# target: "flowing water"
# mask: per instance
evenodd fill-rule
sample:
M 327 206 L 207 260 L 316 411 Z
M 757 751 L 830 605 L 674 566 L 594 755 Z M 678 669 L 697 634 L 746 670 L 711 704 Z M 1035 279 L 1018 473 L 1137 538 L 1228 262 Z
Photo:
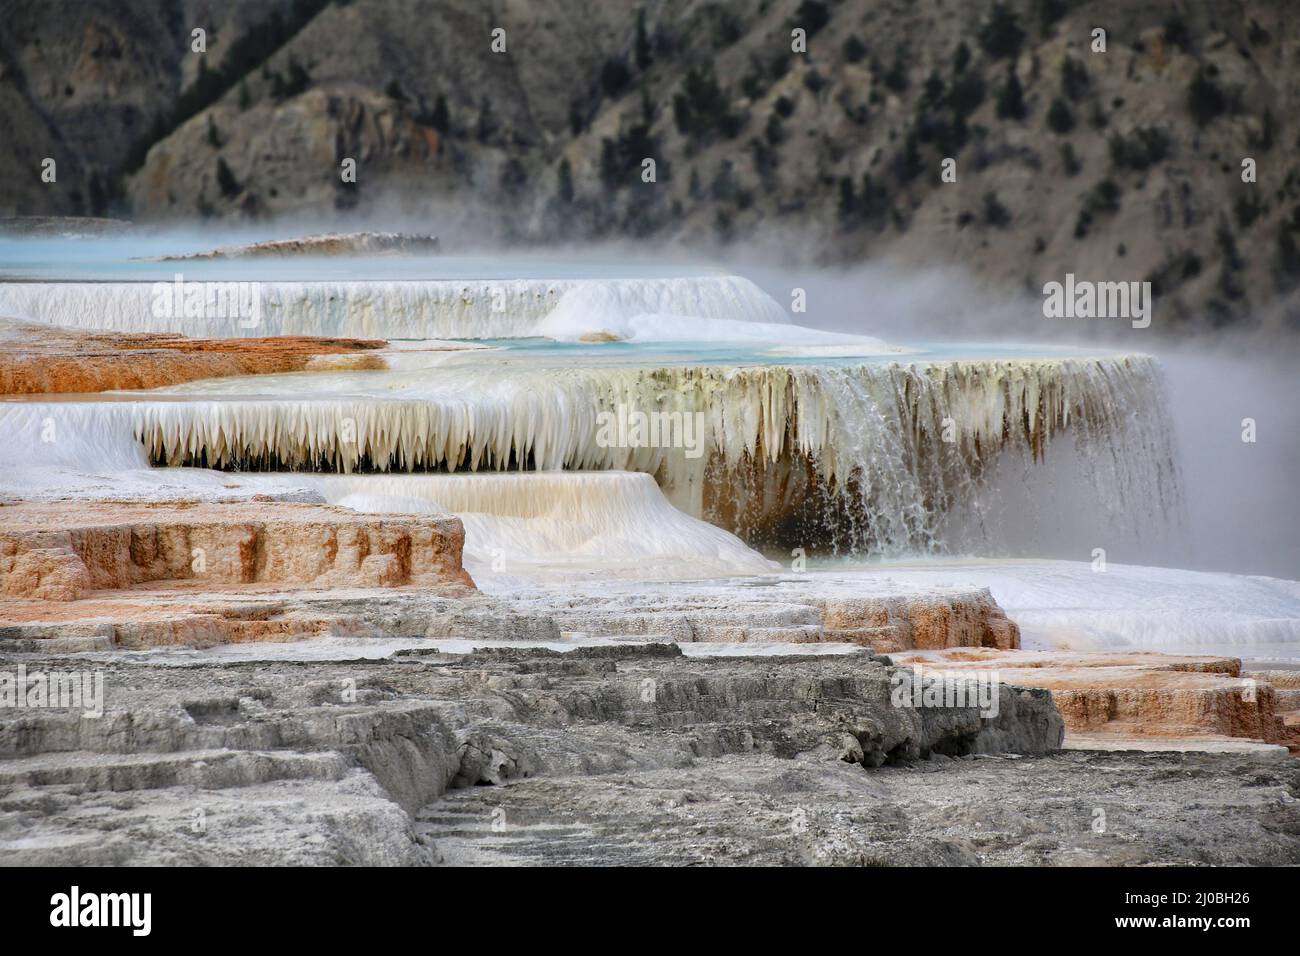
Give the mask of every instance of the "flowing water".
M 754 544 L 847 554 L 945 550 L 941 528 L 959 515 L 976 515 L 986 474 L 1004 454 L 1042 461 L 1059 441 L 1075 452 L 1086 483 L 1118 522 L 1157 530 L 1178 516 L 1178 475 L 1170 434 L 1161 414 L 1159 374 L 1154 361 L 1141 354 L 1018 358 L 805 359 L 719 350 L 686 353 L 647 346 L 499 345 L 492 349 L 396 353 L 392 371 L 304 373 L 202 382 L 97 401 L 20 402 L 0 406 L 0 426 L 18 439 L 7 447 L 23 461 L 73 466 L 82 461 L 253 471 L 392 473 L 634 471 L 652 475 L 676 507 L 742 535 Z M 637 415 L 661 416 L 667 427 L 641 436 L 601 426 Z M 58 442 L 40 442 L 39 435 L 52 429 Z

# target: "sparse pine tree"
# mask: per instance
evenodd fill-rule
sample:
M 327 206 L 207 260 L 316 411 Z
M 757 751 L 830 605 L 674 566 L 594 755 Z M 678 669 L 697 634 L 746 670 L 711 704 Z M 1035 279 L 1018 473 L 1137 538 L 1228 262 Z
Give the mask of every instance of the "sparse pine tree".
M 796 11 L 794 19 L 795 25 L 806 29 L 808 38 L 814 36 L 829 23 L 831 15 L 827 5 L 819 0 L 802 0 Z
M 937 70 L 933 70 L 925 82 L 921 100 L 924 107 L 931 108 L 941 105 L 945 94 L 945 87 L 942 79 Z
M 489 100 L 485 97 L 482 101 L 476 129 L 476 137 L 480 143 L 487 142 L 495 133 L 497 129 L 497 123 Z
M 985 84 L 977 71 L 962 72 L 954 82 L 948 96 L 949 105 L 957 117 L 964 118 L 974 111 L 984 100 L 986 93 Z
M 1300 274 L 1300 244 L 1297 244 L 1294 231 L 1289 223 L 1283 221 L 1278 227 L 1276 246 L 1276 270 L 1279 286 L 1284 289 L 1289 289 Z
M 1065 0 L 1034 0 L 1033 7 L 1036 13 L 1039 28 L 1045 32 L 1067 12 L 1067 5 Z
M 1242 269 L 1245 263 L 1241 256 L 1237 246 L 1236 240 L 1226 215 L 1221 215 L 1216 231 L 1216 240 L 1222 253 L 1223 262 L 1226 269 L 1237 271 Z
M 1061 97 L 1055 97 L 1052 102 L 1047 113 L 1047 125 L 1051 130 L 1059 135 L 1063 135 L 1070 132 L 1075 127 L 1075 117 L 1066 102 Z
M 450 126 L 449 112 L 445 96 L 439 95 L 436 100 L 430 119 L 430 125 L 441 134 L 445 135 L 449 132 Z
M 1062 143 L 1061 150 L 1062 165 L 1066 175 L 1072 177 L 1078 174 L 1082 169 L 1082 165 L 1071 143 L 1068 140 Z
M 679 132 L 690 138 L 707 138 L 717 133 L 729 138 L 735 136 L 744 124 L 746 117 L 731 110 L 729 99 L 717 82 L 711 67 L 705 66 L 688 70 L 673 101 L 674 119 Z
M 996 193 L 991 191 L 984 194 L 983 199 L 983 217 L 986 224 L 991 227 L 1002 228 L 1011 222 L 1011 213 L 1000 200 Z
M 296 96 L 306 91 L 311 83 L 311 79 L 306 69 L 294 58 L 290 56 L 288 68 L 288 77 L 285 90 L 287 97 Z
M 1009 67 L 1006 81 L 1000 91 L 997 103 L 997 116 L 1003 119 L 1020 120 L 1026 116 L 1027 110 L 1023 94 L 1023 89 L 1016 73 L 1014 63 Z
M 500 185 L 502 192 L 511 197 L 516 197 L 521 193 L 527 182 L 527 171 L 523 165 L 517 157 L 512 157 L 503 164 L 500 175 Z
M 1188 104 L 1193 117 L 1199 125 L 1206 125 L 1225 111 L 1227 104 L 1225 96 L 1203 67 L 1196 74 L 1188 89 Z
M 643 72 L 649 68 L 653 59 L 652 50 L 645 23 L 645 12 L 642 8 L 638 13 L 636 23 L 636 32 L 634 44 L 634 57 L 637 68 Z
M 216 177 L 218 186 L 223 196 L 228 198 L 238 194 L 240 187 L 232 172 L 224 160 L 224 158 L 218 157 L 216 169 Z
M 960 74 L 964 72 L 969 65 L 971 60 L 971 53 L 969 48 L 963 40 L 955 50 L 953 60 L 953 70 L 954 74 Z
M 575 195 L 573 186 L 571 165 L 568 159 L 564 158 L 560 162 L 557 172 L 557 196 L 561 202 L 567 205 L 573 203 Z
M 607 137 L 601 141 L 600 165 L 601 181 L 606 188 L 612 190 L 622 185 L 622 171 L 615 142 Z
M 1090 79 L 1086 67 L 1081 63 L 1068 56 L 1062 63 L 1061 72 L 1061 89 L 1064 95 L 1073 102 L 1079 102 L 1088 91 L 1090 84 Z
M 1017 22 L 1014 12 L 1000 0 L 994 6 L 989 19 L 981 28 L 979 36 L 981 47 L 994 59 L 1017 56 L 1026 35 Z
M 853 182 L 849 176 L 843 176 L 839 182 L 838 214 L 841 223 L 851 229 L 856 224 L 858 203 Z
M 99 172 L 95 170 L 89 178 L 88 187 L 88 198 L 90 213 L 95 216 L 102 216 L 107 208 L 109 199 L 107 190 Z
M 884 75 L 883 80 L 886 86 L 891 90 L 898 93 L 904 92 L 908 85 L 908 77 L 904 60 L 901 54 L 896 56 L 890 68 Z
M 600 86 L 606 97 L 615 98 L 622 94 L 631 82 L 631 73 L 626 63 L 622 57 L 608 57 L 603 65 L 600 76 Z

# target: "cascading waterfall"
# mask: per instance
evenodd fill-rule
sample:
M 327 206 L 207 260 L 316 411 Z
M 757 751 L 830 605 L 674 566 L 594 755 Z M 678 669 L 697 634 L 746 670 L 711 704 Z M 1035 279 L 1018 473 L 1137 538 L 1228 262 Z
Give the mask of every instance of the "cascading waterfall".
M 1144 355 L 1118 357 L 737 367 L 551 368 L 534 371 L 440 367 L 439 383 L 410 398 L 357 397 L 136 403 L 133 430 L 154 463 L 222 468 L 356 472 L 626 470 L 652 474 L 676 506 L 761 544 L 805 543 L 843 553 L 941 548 L 940 520 L 973 504 L 983 475 L 1000 454 L 1015 449 L 1038 461 L 1057 437 L 1069 433 L 1106 505 L 1116 512 L 1160 521 L 1179 508 L 1178 478 L 1155 363 Z M 703 416 L 706 438 L 698 458 L 685 448 L 601 442 L 602 418 L 628 410 Z

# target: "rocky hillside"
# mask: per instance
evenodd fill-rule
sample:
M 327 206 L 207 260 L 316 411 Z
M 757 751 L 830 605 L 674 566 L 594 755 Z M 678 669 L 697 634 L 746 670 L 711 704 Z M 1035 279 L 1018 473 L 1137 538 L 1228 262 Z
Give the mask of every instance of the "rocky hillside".
M 0 54 L 0 152 L 17 173 L 0 181 L 0 214 L 114 213 L 144 220 L 301 217 L 420 222 L 436 214 L 441 232 L 526 241 L 624 237 L 707 244 L 775 237 L 796 254 L 835 263 L 886 255 L 913 265 L 962 264 L 990 283 L 1034 289 L 1069 272 L 1098 280 L 1151 279 L 1170 323 L 1300 322 L 1299 28 L 1286 0 L 655 0 L 620 5 L 588 0 L 296 0 L 281 2 L 174 0 L 31 4 L 2 0 Z M 40 161 L 58 158 L 58 183 L 41 183 Z M 206 28 L 207 53 L 190 50 L 196 27 Z M 1254 160 L 1257 182 L 1242 182 L 1247 158 Z M 793 30 L 804 31 L 806 50 L 791 50 Z M 348 158 L 356 161 L 355 183 L 340 175 Z M 942 176 L 945 158 L 954 159 L 952 182 Z

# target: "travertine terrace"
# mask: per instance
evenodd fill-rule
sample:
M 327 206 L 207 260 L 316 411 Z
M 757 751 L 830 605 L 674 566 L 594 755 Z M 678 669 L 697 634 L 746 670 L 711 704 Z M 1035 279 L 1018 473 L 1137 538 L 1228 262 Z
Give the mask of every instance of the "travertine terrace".
M 1289 686 L 1296 684 L 1295 672 L 1244 672 L 1241 661 L 1234 658 L 1146 653 L 1079 653 L 1011 651 L 991 652 L 965 648 L 959 651 L 909 652 L 892 655 L 897 664 L 918 664 L 957 673 L 994 669 L 1001 680 L 1050 690 L 1070 735 L 1080 746 L 1101 747 L 1203 746 L 1213 749 L 1238 740 L 1285 746 L 1300 752 L 1294 717 L 1300 700 Z
M 473 585 L 460 566 L 464 532 L 458 520 L 449 516 L 359 515 L 346 509 L 295 503 L 253 503 L 238 505 L 120 505 L 98 502 L 81 505 L 75 512 L 49 504 L 17 504 L 0 508 L 0 589 L 6 597 L 71 602 L 93 591 L 110 591 L 163 582 L 179 586 L 191 581 L 216 592 L 246 585 L 326 586 Z
M 385 343 L 371 340 L 292 337 L 198 340 L 174 334 L 142 333 L 98 333 L 72 329 L 56 329 L 0 319 L 0 395 L 30 395 L 97 392 L 127 389 L 147 389 L 218 377 L 289 372 L 323 368 L 384 369 L 383 359 L 373 352 Z
M 1288 672 L 1249 674 L 1231 657 L 1025 650 L 1020 626 L 986 587 L 964 582 L 913 584 L 870 566 L 805 567 L 805 549 L 836 558 L 937 549 L 953 516 L 981 517 L 980 497 L 1003 459 L 1031 469 L 1066 446 L 1129 512 L 1153 523 L 1180 507 L 1174 446 L 1158 410 L 1159 372 L 1149 356 L 1074 354 L 1010 359 L 919 355 L 863 337 L 800 333 L 756 285 L 734 276 L 663 280 L 275 282 L 258 332 L 151 313 L 146 282 L 0 285 L 0 304 L 24 316 L 2 326 L 0 433 L 0 674 L 95 673 L 104 693 L 95 703 L 0 711 L 0 843 L 24 862 L 147 863 L 322 862 L 403 864 L 598 861 L 695 862 L 1188 862 L 1169 812 L 1147 819 L 1136 850 L 1069 836 L 1046 840 L 1017 807 L 1068 780 L 1080 807 L 1102 800 L 1106 775 L 1121 771 L 1139 781 L 1117 814 L 1212 787 L 1235 812 L 1202 811 L 1194 823 L 1217 836 L 1210 862 L 1295 861 L 1294 838 L 1251 842 L 1274 822 L 1294 823 L 1295 688 Z M 599 423 L 632 407 L 702 423 L 697 447 L 602 440 Z M 917 704 L 897 697 L 899 684 L 935 668 L 990 695 Z M 941 825 L 933 807 L 969 803 L 974 788 L 1015 818 L 992 840 L 982 818 Z M 699 325 L 712 364 L 690 364 L 666 343 Z M 191 841 L 167 822 L 199 812 L 215 838 Z M 1230 785 L 1243 760 L 1268 784 L 1247 795 Z M 794 814 L 789 839 L 758 838 L 752 830 Z M 654 851 L 629 849 L 632 833 L 655 831 Z M 509 835 L 478 822 L 502 811 Z M 301 244 L 272 245 L 251 253 L 294 254 Z M 1168 783 L 1170 760 L 1187 769 L 1187 781 Z M 694 807 L 720 812 L 701 832 Z M 1172 757 L 1138 750 L 1221 752 Z

